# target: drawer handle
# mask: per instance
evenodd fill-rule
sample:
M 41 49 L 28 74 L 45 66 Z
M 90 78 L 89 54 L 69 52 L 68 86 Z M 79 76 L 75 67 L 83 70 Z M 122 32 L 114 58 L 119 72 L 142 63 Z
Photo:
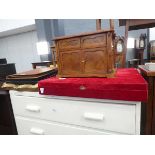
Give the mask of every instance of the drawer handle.
M 30 133 L 38 135 L 43 135 L 44 134 L 44 130 L 43 129 L 35 128 L 31 128 L 30 131 Z
M 33 112 L 40 112 L 40 108 L 41 107 L 37 106 L 28 105 L 27 107 L 26 105 L 26 110 Z
M 84 112 L 84 118 L 86 119 L 98 121 L 102 121 L 104 119 L 104 115 L 99 113 L 90 113 L 86 112 L 85 114 Z

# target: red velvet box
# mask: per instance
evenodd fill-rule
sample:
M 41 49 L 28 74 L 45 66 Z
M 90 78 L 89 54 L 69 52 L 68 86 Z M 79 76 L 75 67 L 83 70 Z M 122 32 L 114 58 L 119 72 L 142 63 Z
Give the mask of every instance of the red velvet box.
M 40 81 L 38 84 L 40 94 L 47 95 L 65 96 L 76 97 L 92 98 L 103 99 L 119 100 L 132 101 L 146 101 L 147 99 L 148 91 L 148 87 L 147 83 L 139 73 L 136 69 L 132 68 L 128 69 L 118 69 L 116 72 L 116 76 L 113 78 L 62 78 L 52 77 L 48 79 Z

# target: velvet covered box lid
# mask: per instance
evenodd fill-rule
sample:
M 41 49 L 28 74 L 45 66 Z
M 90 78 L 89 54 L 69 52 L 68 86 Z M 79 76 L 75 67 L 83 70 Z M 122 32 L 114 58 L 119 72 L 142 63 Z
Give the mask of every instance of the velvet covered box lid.
M 94 98 L 99 99 L 123 100 L 128 101 L 147 101 L 148 89 L 147 83 L 135 68 L 130 68 L 128 69 L 118 69 L 116 72 L 116 76 L 113 78 L 63 78 L 53 77 L 43 80 L 39 81 L 38 85 L 39 87 L 39 93 L 45 95 L 67 96 L 74 97 Z

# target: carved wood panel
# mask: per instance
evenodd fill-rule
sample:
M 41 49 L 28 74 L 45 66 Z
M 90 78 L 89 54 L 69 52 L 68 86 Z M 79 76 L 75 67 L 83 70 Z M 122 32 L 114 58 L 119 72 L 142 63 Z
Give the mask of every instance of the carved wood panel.
M 94 48 L 104 46 L 106 46 L 106 34 L 97 34 L 99 35 L 94 35 L 90 36 L 82 37 L 81 41 L 82 45 L 82 48 Z
M 59 49 L 64 51 L 65 50 L 78 49 L 80 49 L 80 38 L 75 38 L 71 39 L 73 38 L 69 39 L 61 40 L 59 42 Z

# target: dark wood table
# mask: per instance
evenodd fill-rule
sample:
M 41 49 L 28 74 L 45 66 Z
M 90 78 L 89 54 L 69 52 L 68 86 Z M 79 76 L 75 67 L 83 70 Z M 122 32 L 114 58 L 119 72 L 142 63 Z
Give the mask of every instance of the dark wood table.
M 139 64 L 140 60 L 138 59 L 132 59 L 128 60 L 128 67 L 131 68 L 132 67 L 133 68 L 137 68 Z
M 155 135 L 155 71 L 150 71 L 146 69 L 144 65 L 139 65 L 141 66 L 138 66 L 140 70 L 142 75 L 148 83 L 148 100 L 146 104 L 146 134 L 151 134 Z
M 37 66 L 42 66 L 51 67 L 49 66 L 53 64 L 52 61 L 44 61 L 42 62 L 36 62 L 32 63 L 33 70 L 34 68 L 35 70 Z
M 2 85 L 0 82 L 0 135 L 16 135 L 17 133 L 17 132 L 14 116 L 12 107 L 10 98 L 9 91 L 7 90 L 2 89 L 1 86 Z

